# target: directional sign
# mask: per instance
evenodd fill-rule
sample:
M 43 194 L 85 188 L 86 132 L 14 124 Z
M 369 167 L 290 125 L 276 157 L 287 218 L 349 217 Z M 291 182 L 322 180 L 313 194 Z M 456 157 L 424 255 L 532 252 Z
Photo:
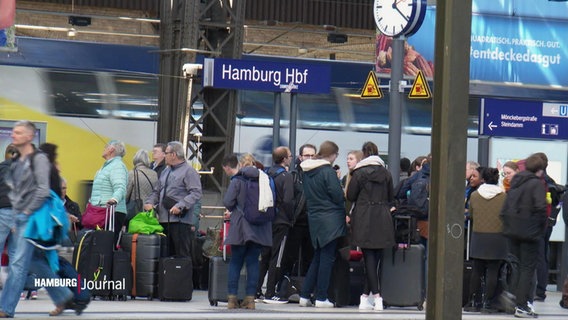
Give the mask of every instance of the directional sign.
M 372 98 L 379 99 L 383 97 L 382 92 L 379 86 L 379 83 L 377 79 L 374 71 L 370 71 L 367 78 L 360 96 L 363 99 L 370 99 Z
M 414 81 L 414 83 L 408 95 L 409 99 L 426 99 L 431 98 L 431 91 L 430 91 L 428 83 L 421 70 L 419 70 Z
M 563 140 L 568 138 L 568 103 L 547 103 L 531 101 L 508 100 L 492 99 L 484 99 L 480 112 L 480 117 L 479 134 L 491 136 L 518 137 Z

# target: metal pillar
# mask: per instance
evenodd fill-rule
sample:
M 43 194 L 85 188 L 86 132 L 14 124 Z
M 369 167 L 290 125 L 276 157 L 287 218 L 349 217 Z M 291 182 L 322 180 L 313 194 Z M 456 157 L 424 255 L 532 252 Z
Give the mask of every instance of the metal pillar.
M 296 142 L 297 124 L 298 112 L 297 97 L 297 93 L 291 93 L 290 106 L 290 123 L 289 142 L 289 146 L 293 160 L 295 158 Z
M 280 142 L 280 118 L 281 94 L 280 92 L 276 92 L 275 94 L 274 92 L 274 102 L 273 123 L 273 140 L 272 145 L 273 149 L 274 149 L 279 146 Z
M 393 39 L 392 44 L 392 63 L 390 87 L 389 122 L 388 155 L 388 167 L 391 174 L 392 175 L 393 185 L 397 186 L 400 176 L 400 164 L 401 142 L 402 111 L 403 97 L 403 92 L 400 92 L 399 85 L 403 78 L 403 65 L 404 47 L 405 37 L 398 37 Z
M 429 222 L 428 277 L 426 319 L 432 320 L 449 319 L 461 319 L 464 243 L 464 209 L 463 205 L 464 185 L 463 169 L 466 162 L 467 129 L 467 115 L 469 88 L 469 57 L 471 26 L 471 15 L 472 5 L 471 0 L 438 0 L 436 14 L 435 59 L 435 92 L 433 102 L 432 149 L 430 209 Z
M 223 192 L 227 182 L 220 169 L 222 158 L 233 151 L 236 112 L 238 100 L 236 90 L 202 89 L 199 76 L 183 78 L 182 67 L 184 63 L 195 63 L 197 52 L 207 57 L 241 58 L 244 27 L 245 0 L 163 0 L 161 4 L 161 60 L 159 102 L 160 108 L 158 127 L 158 142 L 165 142 L 173 140 L 187 141 L 188 159 L 198 159 L 205 171 L 212 167 L 218 168 L 203 181 L 203 188 Z M 197 104 L 204 107 L 202 111 L 195 108 Z M 200 145 L 197 140 L 201 133 Z

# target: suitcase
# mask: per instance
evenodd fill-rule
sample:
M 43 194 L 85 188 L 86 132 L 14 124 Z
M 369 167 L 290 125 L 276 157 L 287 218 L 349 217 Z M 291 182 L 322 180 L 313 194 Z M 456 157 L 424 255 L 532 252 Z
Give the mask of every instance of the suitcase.
M 336 307 L 339 307 L 359 304 L 360 296 L 364 291 L 365 280 L 364 265 L 362 261 L 345 261 L 338 253 L 332 271 L 332 277 L 328 291 L 329 300 L 334 303 Z
M 108 283 L 113 280 L 112 275 L 114 248 L 114 206 L 109 206 L 106 211 L 105 220 L 106 230 L 88 230 L 81 236 L 73 252 L 73 266 L 77 271 L 81 278 L 92 286 L 91 294 L 93 297 L 98 296 L 111 300 L 113 299 L 112 286 Z
M 228 290 L 228 278 L 229 262 L 226 257 L 227 255 L 227 250 L 225 245 L 223 245 L 223 257 L 211 257 L 209 264 L 209 275 L 208 298 L 211 306 L 217 306 L 219 301 L 223 302 L 227 302 Z M 237 297 L 240 300 L 244 299 L 246 292 L 246 275 L 243 268 L 241 271 L 241 275 L 239 280 Z M 226 231 L 227 229 L 228 222 L 223 222 L 223 230 Z M 223 244 L 225 239 L 227 233 L 224 232 Z
M 120 250 L 113 253 L 113 261 L 112 278 L 116 286 L 113 289 L 113 297 L 119 300 L 123 301 L 127 301 L 128 297 L 131 293 L 133 278 L 132 271 L 131 260 L 129 252 Z M 116 285 L 120 283 L 120 286 Z
M 381 265 L 380 280 L 380 288 L 385 308 L 391 306 L 402 307 L 415 306 L 422 311 L 425 298 L 425 249 L 422 244 L 413 245 L 406 247 L 403 244 L 400 248 L 386 249 L 385 248 Z
M 158 287 L 159 291 L 159 297 L 161 301 L 188 301 L 192 299 L 193 287 L 193 269 L 191 257 L 168 257 L 160 259 L 159 271 L 159 283 Z
M 143 234 L 124 234 L 121 240 L 121 248 L 130 254 L 133 278 L 132 282 L 131 297 L 133 300 L 137 297 L 146 297 L 149 301 L 158 296 L 158 275 L 160 258 L 168 256 L 167 240 L 164 235 L 154 234 L 149 235 Z

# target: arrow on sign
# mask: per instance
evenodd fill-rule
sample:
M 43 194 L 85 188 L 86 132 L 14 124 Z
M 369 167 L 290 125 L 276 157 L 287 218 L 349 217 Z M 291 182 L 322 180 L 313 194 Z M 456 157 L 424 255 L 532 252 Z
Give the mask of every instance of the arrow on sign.
M 497 128 L 498 126 L 493 124 L 492 120 L 488 125 L 488 127 L 492 132 L 493 128 Z

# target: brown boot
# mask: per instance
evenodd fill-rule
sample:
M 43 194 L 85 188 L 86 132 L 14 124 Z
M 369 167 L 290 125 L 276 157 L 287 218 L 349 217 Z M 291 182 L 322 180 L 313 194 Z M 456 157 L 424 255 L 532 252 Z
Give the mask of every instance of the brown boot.
M 235 309 L 239 308 L 238 300 L 236 295 L 228 295 L 228 304 L 227 308 L 230 309 Z
M 242 302 L 241 304 L 241 308 L 246 309 L 255 309 L 255 296 L 246 296 Z

